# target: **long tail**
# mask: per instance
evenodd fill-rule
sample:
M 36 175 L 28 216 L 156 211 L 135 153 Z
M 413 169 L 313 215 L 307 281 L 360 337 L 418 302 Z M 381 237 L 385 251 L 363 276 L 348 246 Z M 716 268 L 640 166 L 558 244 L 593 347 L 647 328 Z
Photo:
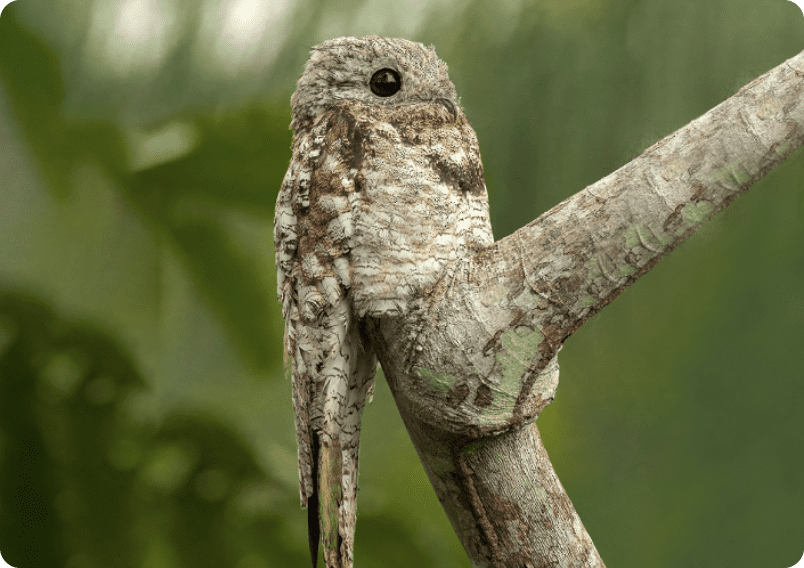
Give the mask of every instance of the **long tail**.
M 319 328 L 323 357 L 314 367 L 318 372 L 313 382 L 313 391 L 309 399 L 311 472 L 313 490 L 308 497 L 308 538 L 314 568 L 317 560 L 319 537 L 323 547 L 324 558 L 327 568 L 353 568 L 353 549 L 356 513 L 358 458 L 362 411 L 367 397 L 372 390 L 377 364 L 375 355 L 364 346 L 347 302 L 343 301 L 333 309 Z
M 349 357 L 350 369 L 348 385 L 331 382 L 325 386 L 327 402 L 338 400 L 336 413 L 325 413 L 324 428 L 318 434 L 318 473 L 319 521 L 325 560 L 328 568 L 353 568 L 353 548 L 356 518 L 358 460 L 361 417 L 367 396 L 372 388 L 377 363 L 374 355 L 363 352 L 362 345 L 358 344 L 360 355 Z M 330 404 L 326 404 L 324 408 L 330 408 Z

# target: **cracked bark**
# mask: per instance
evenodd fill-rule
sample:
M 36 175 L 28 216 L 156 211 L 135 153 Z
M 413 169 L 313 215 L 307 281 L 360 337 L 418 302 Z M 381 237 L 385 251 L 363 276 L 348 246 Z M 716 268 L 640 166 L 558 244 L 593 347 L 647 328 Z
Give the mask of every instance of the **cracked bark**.
M 654 145 L 628 164 L 564 201 L 513 234 L 477 254 L 473 259 L 452 265 L 427 297 L 422 297 L 407 315 L 368 322 L 369 332 L 400 413 L 438 497 L 474 565 L 500 567 L 588 567 L 604 565 L 554 471 L 533 420 L 552 401 L 558 382 L 557 352 L 570 335 L 706 221 L 804 144 L 804 51 L 746 85 L 732 97 Z

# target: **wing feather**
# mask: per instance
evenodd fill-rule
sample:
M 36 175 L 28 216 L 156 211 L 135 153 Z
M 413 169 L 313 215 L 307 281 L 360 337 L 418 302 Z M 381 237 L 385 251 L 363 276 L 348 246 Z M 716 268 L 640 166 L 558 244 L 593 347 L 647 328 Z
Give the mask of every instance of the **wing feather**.
M 298 448 L 301 504 L 309 509 L 309 534 L 311 555 L 315 566 L 320 529 L 327 567 L 351 568 L 356 512 L 357 465 L 361 416 L 367 395 L 372 389 L 377 363 L 375 355 L 361 341 L 359 320 L 354 319 L 352 303 L 348 295 L 350 283 L 349 266 L 350 238 L 353 233 L 350 201 L 346 194 L 355 188 L 348 178 L 349 169 L 342 137 L 333 137 L 331 124 L 326 123 L 294 139 L 293 159 L 278 196 L 274 222 L 278 291 L 285 321 L 285 353 L 292 380 Z

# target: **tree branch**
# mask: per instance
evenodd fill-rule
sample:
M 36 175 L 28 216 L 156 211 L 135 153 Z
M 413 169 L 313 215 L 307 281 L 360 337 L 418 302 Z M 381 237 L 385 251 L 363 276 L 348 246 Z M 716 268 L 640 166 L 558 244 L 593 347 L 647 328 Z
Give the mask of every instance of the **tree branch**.
M 804 51 L 743 87 L 739 92 L 694 121 L 647 149 L 641 156 L 558 205 L 518 231 L 471 258 L 451 265 L 437 284 L 406 316 L 368 322 L 371 337 L 398 407 L 434 489 L 475 566 L 603 566 L 602 561 L 553 470 L 533 420 L 553 400 L 558 381 L 557 352 L 572 333 L 704 223 L 804 143 Z

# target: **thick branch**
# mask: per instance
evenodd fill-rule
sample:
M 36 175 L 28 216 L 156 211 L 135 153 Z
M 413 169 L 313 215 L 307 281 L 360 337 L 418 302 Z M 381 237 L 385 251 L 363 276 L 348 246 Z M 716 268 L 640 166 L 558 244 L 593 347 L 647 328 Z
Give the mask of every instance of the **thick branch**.
M 560 346 L 575 330 L 707 221 L 804 143 L 804 51 L 743 87 L 739 92 L 691 123 L 648 148 L 643 154 L 611 174 L 563 202 L 487 251 L 491 261 L 485 276 L 487 282 L 499 282 L 501 254 L 519 264 L 530 289 L 550 304 L 538 318 L 551 346 Z M 551 360 L 553 353 L 544 353 L 545 360 Z
M 646 150 L 641 156 L 560 204 L 520 230 L 469 260 L 452 265 L 429 295 L 405 316 L 369 322 L 376 350 L 398 406 L 438 496 L 473 562 L 479 566 L 602 566 L 602 562 L 553 471 L 534 426 L 527 426 L 552 399 L 558 382 L 557 351 L 574 331 L 744 190 L 804 144 L 804 52 L 746 85 L 737 94 Z

